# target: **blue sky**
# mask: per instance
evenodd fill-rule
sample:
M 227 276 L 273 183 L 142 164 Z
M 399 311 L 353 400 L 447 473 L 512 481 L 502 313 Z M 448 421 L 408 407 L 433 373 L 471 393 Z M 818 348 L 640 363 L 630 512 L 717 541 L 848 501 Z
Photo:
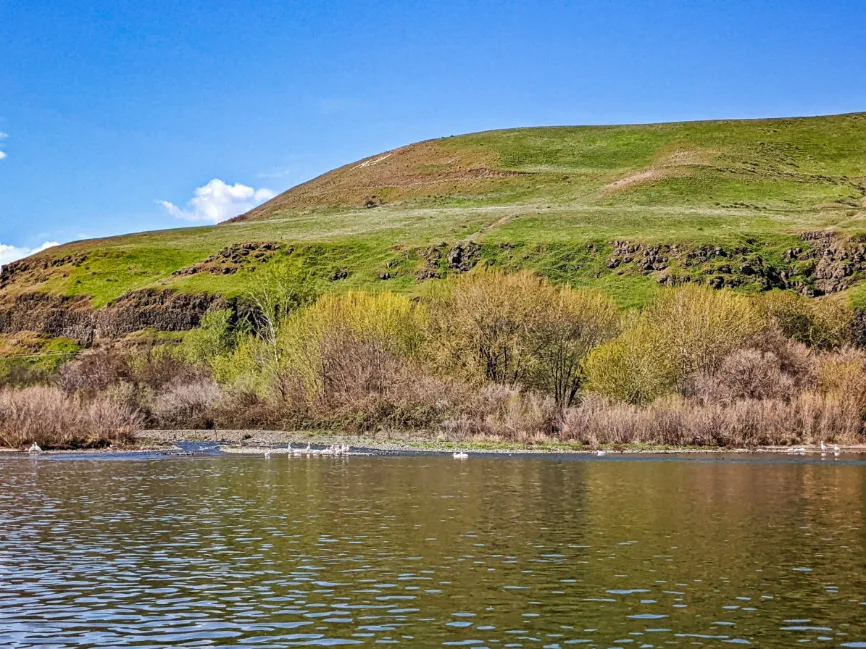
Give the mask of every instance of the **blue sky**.
M 803 1 L 566 2 L 553 0 L 484 2 L 416 1 L 253 2 L 0 0 L 0 171 L 0 263 L 52 242 L 215 221 L 343 163 L 421 139 L 495 128 L 535 125 L 619 123 L 823 114 L 866 110 L 866 4 L 863 0 Z

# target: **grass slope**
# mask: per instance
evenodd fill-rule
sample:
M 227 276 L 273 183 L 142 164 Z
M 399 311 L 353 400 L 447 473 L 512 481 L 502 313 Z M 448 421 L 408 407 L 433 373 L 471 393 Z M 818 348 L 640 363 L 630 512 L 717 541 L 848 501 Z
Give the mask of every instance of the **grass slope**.
M 55 294 L 88 296 L 99 306 L 135 289 L 156 288 L 216 292 L 230 296 L 243 293 L 257 275 L 246 267 L 235 274 L 172 275 L 232 245 L 245 242 L 282 242 L 281 250 L 266 262 L 287 264 L 301 281 L 313 282 L 323 291 L 374 287 L 417 293 L 430 283 L 415 276 L 427 264 L 424 250 L 433 245 L 472 241 L 480 246 L 480 259 L 505 268 L 534 268 L 556 280 L 602 287 L 625 305 L 642 303 L 658 286 L 657 278 L 607 267 L 607 257 L 615 240 L 684 245 L 742 246 L 769 259 L 798 244 L 801 232 L 828 228 L 850 235 L 866 232 L 866 113 L 828 117 L 680 123 L 636 126 L 528 128 L 479 133 L 419 143 L 350 164 L 286 192 L 242 217 L 218 226 L 169 230 L 73 243 L 40 254 L 46 261 L 86 253 L 80 264 L 63 263 L 36 274 L 23 273 L 2 290 L 7 293 L 37 290 Z M 342 270 L 346 278 L 332 280 Z

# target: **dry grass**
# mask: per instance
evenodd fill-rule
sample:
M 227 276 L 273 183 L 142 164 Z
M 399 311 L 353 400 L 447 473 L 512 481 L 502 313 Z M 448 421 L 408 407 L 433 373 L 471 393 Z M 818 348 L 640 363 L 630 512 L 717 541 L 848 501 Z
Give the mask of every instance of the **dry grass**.
M 195 429 L 211 429 L 214 425 L 213 409 L 222 396 L 222 391 L 214 381 L 207 379 L 202 379 L 190 383 L 180 382 L 171 384 L 155 396 L 150 408 L 150 414 L 156 425 L 162 428 Z
M 563 439 L 576 440 L 592 445 L 621 444 L 661 444 L 677 446 L 740 447 L 813 443 L 824 440 L 859 444 L 863 439 L 863 424 L 857 404 L 838 396 L 805 392 L 788 401 L 783 399 L 745 399 L 726 404 L 702 404 L 679 397 L 668 397 L 645 407 L 614 403 L 598 398 L 588 398 L 579 407 L 566 410 L 563 414 L 561 435 Z
M 12 448 L 22 448 L 34 442 L 43 448 L 64 448 L 95 447 L 131 443 L 135 431 L 141 427 L 142 417 L 137 411 L 106 397 L 99 397 L 87 400 L 77 396 L 70 396 L 58 388 L 38 386 L 17 390 L 5 390 L 0 393 L 0 445 Z
M 492 384 L 473 391 L 467 391 L 457 410 L 457 415 L 444 420 L 436 427 L 439 434 L 456 441 L 469 438 L 498 439 L 525 443 L 534 439 L 548 438 L 556 432 L 559 410 L 552 398 L 530 393 L 523 393 L 517 388 Z

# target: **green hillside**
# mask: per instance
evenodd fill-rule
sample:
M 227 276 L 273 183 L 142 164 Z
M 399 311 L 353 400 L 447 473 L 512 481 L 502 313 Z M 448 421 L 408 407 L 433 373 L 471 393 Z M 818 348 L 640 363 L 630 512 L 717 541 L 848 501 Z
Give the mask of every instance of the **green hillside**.
M 188 293 L 243 294 L 264 265 L 284 264 L 296 278 L 320 291 L 387 288 L 402 292 L 422 292 L 437 279 L 482 265 L 535 269 L 557 281 L 602 287 L 624 305 L 638 304 L 661 285 L 696 281 L 750 292 L 782 287 L 811 295 L 857 291 L 866 269 L 861 237 L 866 231 L 866 113 L 827 117 L 600 127 L 521 128 L 445 138 L 411 145 L 348 165 L 292 189 L 240 218 L 217 226 L 168 230 L 74 243 L 55 248 L 6 268 L 0 287 L 0 300 L 31 292 L 86 297 L 95 308 L 138 289 L 172 289 Z

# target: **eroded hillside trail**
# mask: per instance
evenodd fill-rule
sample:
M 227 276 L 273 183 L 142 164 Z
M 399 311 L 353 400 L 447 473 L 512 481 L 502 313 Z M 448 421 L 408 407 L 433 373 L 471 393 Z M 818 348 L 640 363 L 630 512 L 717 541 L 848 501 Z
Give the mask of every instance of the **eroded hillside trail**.
M 520 217 L 519 213 L 514 214 L 508 214 L 487 225 L 483 226 L 476 232 L 470 235 L 464 241 L 468 243 L 476 243 L 478 238 L 491 230 L 502 226 Z

